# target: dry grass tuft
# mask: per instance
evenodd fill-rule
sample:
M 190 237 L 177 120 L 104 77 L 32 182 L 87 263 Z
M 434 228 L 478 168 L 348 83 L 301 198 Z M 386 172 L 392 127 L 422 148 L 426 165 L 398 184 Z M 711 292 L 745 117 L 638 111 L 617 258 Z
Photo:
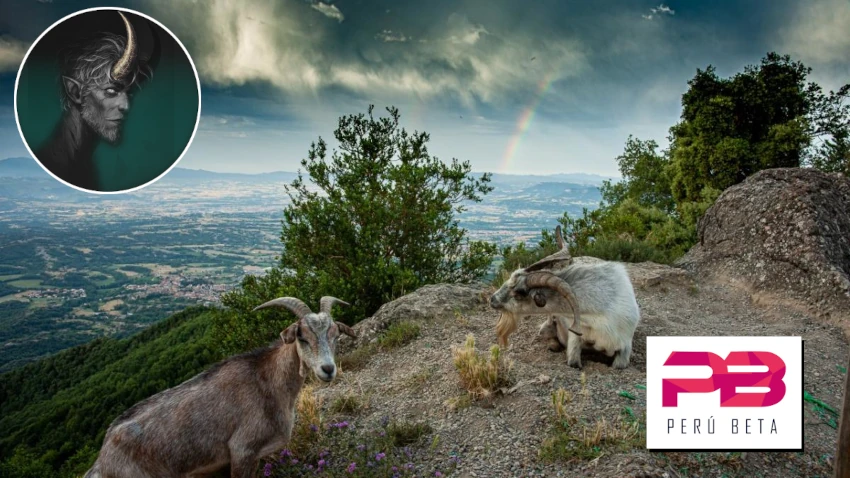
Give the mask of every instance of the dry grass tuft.
M 298 397 L 296 403 L 296 420 L 293 429 L 291 442 L 288 448 L 294 451 L 302 451 L 308 449 L 311 441 L 315 440 L 316 433 L 321 433 L 323 429 L 323 418 L 321 412 L 323 403 L 321 398 L 315 393 L 316 387 L 310 384 L 305 384 Z
M 328 410 L 333 413 L 340 414 L 352 415 L 358 412 L 362 406 L 361 401 L 358 396 L 352 393 L 348 393 L 336 398 L 331 404 Z
M 645 415 L 643 422 L 637 418 L 630 407 L 626 407 L 621 415 L 613 420 L 600 417 L 592 421 L 586 421 L 583 417 L 587 415 L 586 410 L 590 395 L 587 385 L 587 376 L 581 373 L 581 390 L 578 395 L 582 398 L 577 402 L 574 401 L 574 396 L 571 392 L 561 388 L 552 393 L 552 405 L 556 420 L 551 435 L 543 442 L 539 455 L 544 461 L 555 462 L 568 462 L 580 460 L 594 460 L 606 453 L 621 453 L 636 448 L 645 447 Z
M 462 385 L 468 390 L 472 398 L 476 400 L 489 397 L 500 388 L 509 387 L 513 384 L 511 374 L 513 363 L 502 355 L 499 346 L 495 345 L 491 347 L 489 357 L 484 357 L 475 350 L 475 339 L 473 335 L 469 334 L 464 345 L 452 349 L 454 364 L 459 374 Z

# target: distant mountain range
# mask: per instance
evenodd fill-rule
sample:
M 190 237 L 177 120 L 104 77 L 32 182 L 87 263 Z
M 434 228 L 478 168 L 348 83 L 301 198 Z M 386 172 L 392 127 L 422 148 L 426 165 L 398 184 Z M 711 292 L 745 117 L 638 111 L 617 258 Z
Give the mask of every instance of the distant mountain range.
M 275 172 L 249 174 L 245 173 L 229 173 L 209 171 L 201 169 L 191 169 L 175 167 L 161 180 L 179 182 L 214 181 L 263 182 L 289 182 L 297 177 L 297 173 L 281 171 Z M 547 182 L 567 183 L 598 186 L 605 180 L 614 180 L 618 178 L 582 173 L 573 173 L 546 175 L 521 175 L 493 173 L 491 182 L 508 185 L 523 185 Z M 0 160 L 0 177 L 20 177 L 53 179 L 31 158 L 19 157 Z M 482 174 L 477 171 L 476 176 Z

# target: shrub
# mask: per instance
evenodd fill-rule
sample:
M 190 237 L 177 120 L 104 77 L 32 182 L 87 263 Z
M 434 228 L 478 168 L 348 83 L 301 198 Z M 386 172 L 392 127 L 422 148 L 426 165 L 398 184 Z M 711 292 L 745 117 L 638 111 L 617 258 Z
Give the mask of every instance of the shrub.
M 401 125 L 398 109 L 388 108 L 388 117 L 374 117 L 371 105 L 367 113 L 342 117 L 334 134 L 340 148 L 329 155 L 327 145 L 321 137 L 311 145 L 307 157 L 302 163 L 305 173 L 285 187 L 291 203 L 284 209 L 281 234 L 282 250 L 278 264 L 262 278 L 246 277 L 240 286 L 222 296 L 222 304 L 229 309 L 215 326 L 228 353 L 239 352 L 267 343 L 292 320 L 292 314 L 280 309 L 251 313 L 256 305 L 282 295 L 298 297 L 315 309 L 321 296 L 332 295 L 352 304 L 336 310 L 337 318 L 351 325 L 373 314 L 381 305 L 427 284 L 443 282 L 471 282 L 487 275 L 497 246 L 486 242 L 469 240 L 466 229 L 459 226 L 456 216 L 464 211 L 468 202 L 479 202 L 491 189 L 489 172 L 476 178 L 469 162 L 443 161 L 431 155 L 426 146 L 431 137 L 425 132 L 408 133 Z
M 385 416 L 380 422 L 360 430 L 354 423 L 346 421 L 330 423 L 323 427 L 312 427 L 308 435 L 299 435 L 287 449 L 283 450 L 273 459 L 267 459 L 262 468 L 264 477 L 298 477 L 317 474 L 328 477 L 389 477 L 438 476 L 452 472 L 459 463 L 459 458 L 453 455 L 448 457 L 448 465 L 441 469 L 434 469 L 422 464 L 423 459 L 428 458 L 434 451 L 424 446 L 424 437 L 433 432 L 427 423 L 414 423 L 391 420 Z
M 511 375 L 512 367 L 512 362 L 503 356 L 498 345 L 493 345 L 490 350 L 489 357 L 484 357 L 475 350 L 475 339 L 471 333 L 467 338 L 465 344 L 461 347 L 453 349 L 454 364 L 459 374 L 461 382 L 475 400 L 488 397 L 501 388 L 510 386 L 514 383 Z

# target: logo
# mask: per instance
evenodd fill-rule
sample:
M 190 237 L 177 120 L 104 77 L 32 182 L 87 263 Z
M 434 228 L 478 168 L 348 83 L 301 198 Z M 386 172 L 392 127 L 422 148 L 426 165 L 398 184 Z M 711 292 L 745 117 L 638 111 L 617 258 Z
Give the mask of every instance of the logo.
M 802 339 L 798 337 L 647 337 L 647 448 L 654 450 L 700 450 L 723 451 L 758 450 L 802 450 Z

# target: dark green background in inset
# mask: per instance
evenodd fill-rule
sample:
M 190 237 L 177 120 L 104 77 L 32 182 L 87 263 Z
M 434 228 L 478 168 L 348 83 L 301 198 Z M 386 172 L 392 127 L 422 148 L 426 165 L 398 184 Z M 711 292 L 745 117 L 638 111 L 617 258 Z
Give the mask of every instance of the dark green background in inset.
M 188 57 L 168 32 L 145 18 L 123 12 L 133 23 L 138 36 L 151 33 L 139 30 L 154 28 L 158 35 L 161 45 L 161 56 L 152 78 L 133 88 L 130 104 L 122 129 L 120 142 L 113 146 L 101 140 L 95 151 L 94 160 L 100 182 L 98 190 L 106 192 L 131 189 L 153 180 L 172 166 L 187 146 L 195 129 L 200 104 L 197 79 Z M 46 34 L 33 49 L 22 69 L 17 91 L 17 110 L 20 127 L 26 142 L 32 151 L 36 151 L 46 141 L 61 118 L 60 79 L 56 47 L 83 33 L 80 26 L 90 26 L 94 20 L 107 19 L 96 23 L 98 31 L 111 31 L 124 35 L 120 17 L 116 11 L 96 11 L 70 18 Z

